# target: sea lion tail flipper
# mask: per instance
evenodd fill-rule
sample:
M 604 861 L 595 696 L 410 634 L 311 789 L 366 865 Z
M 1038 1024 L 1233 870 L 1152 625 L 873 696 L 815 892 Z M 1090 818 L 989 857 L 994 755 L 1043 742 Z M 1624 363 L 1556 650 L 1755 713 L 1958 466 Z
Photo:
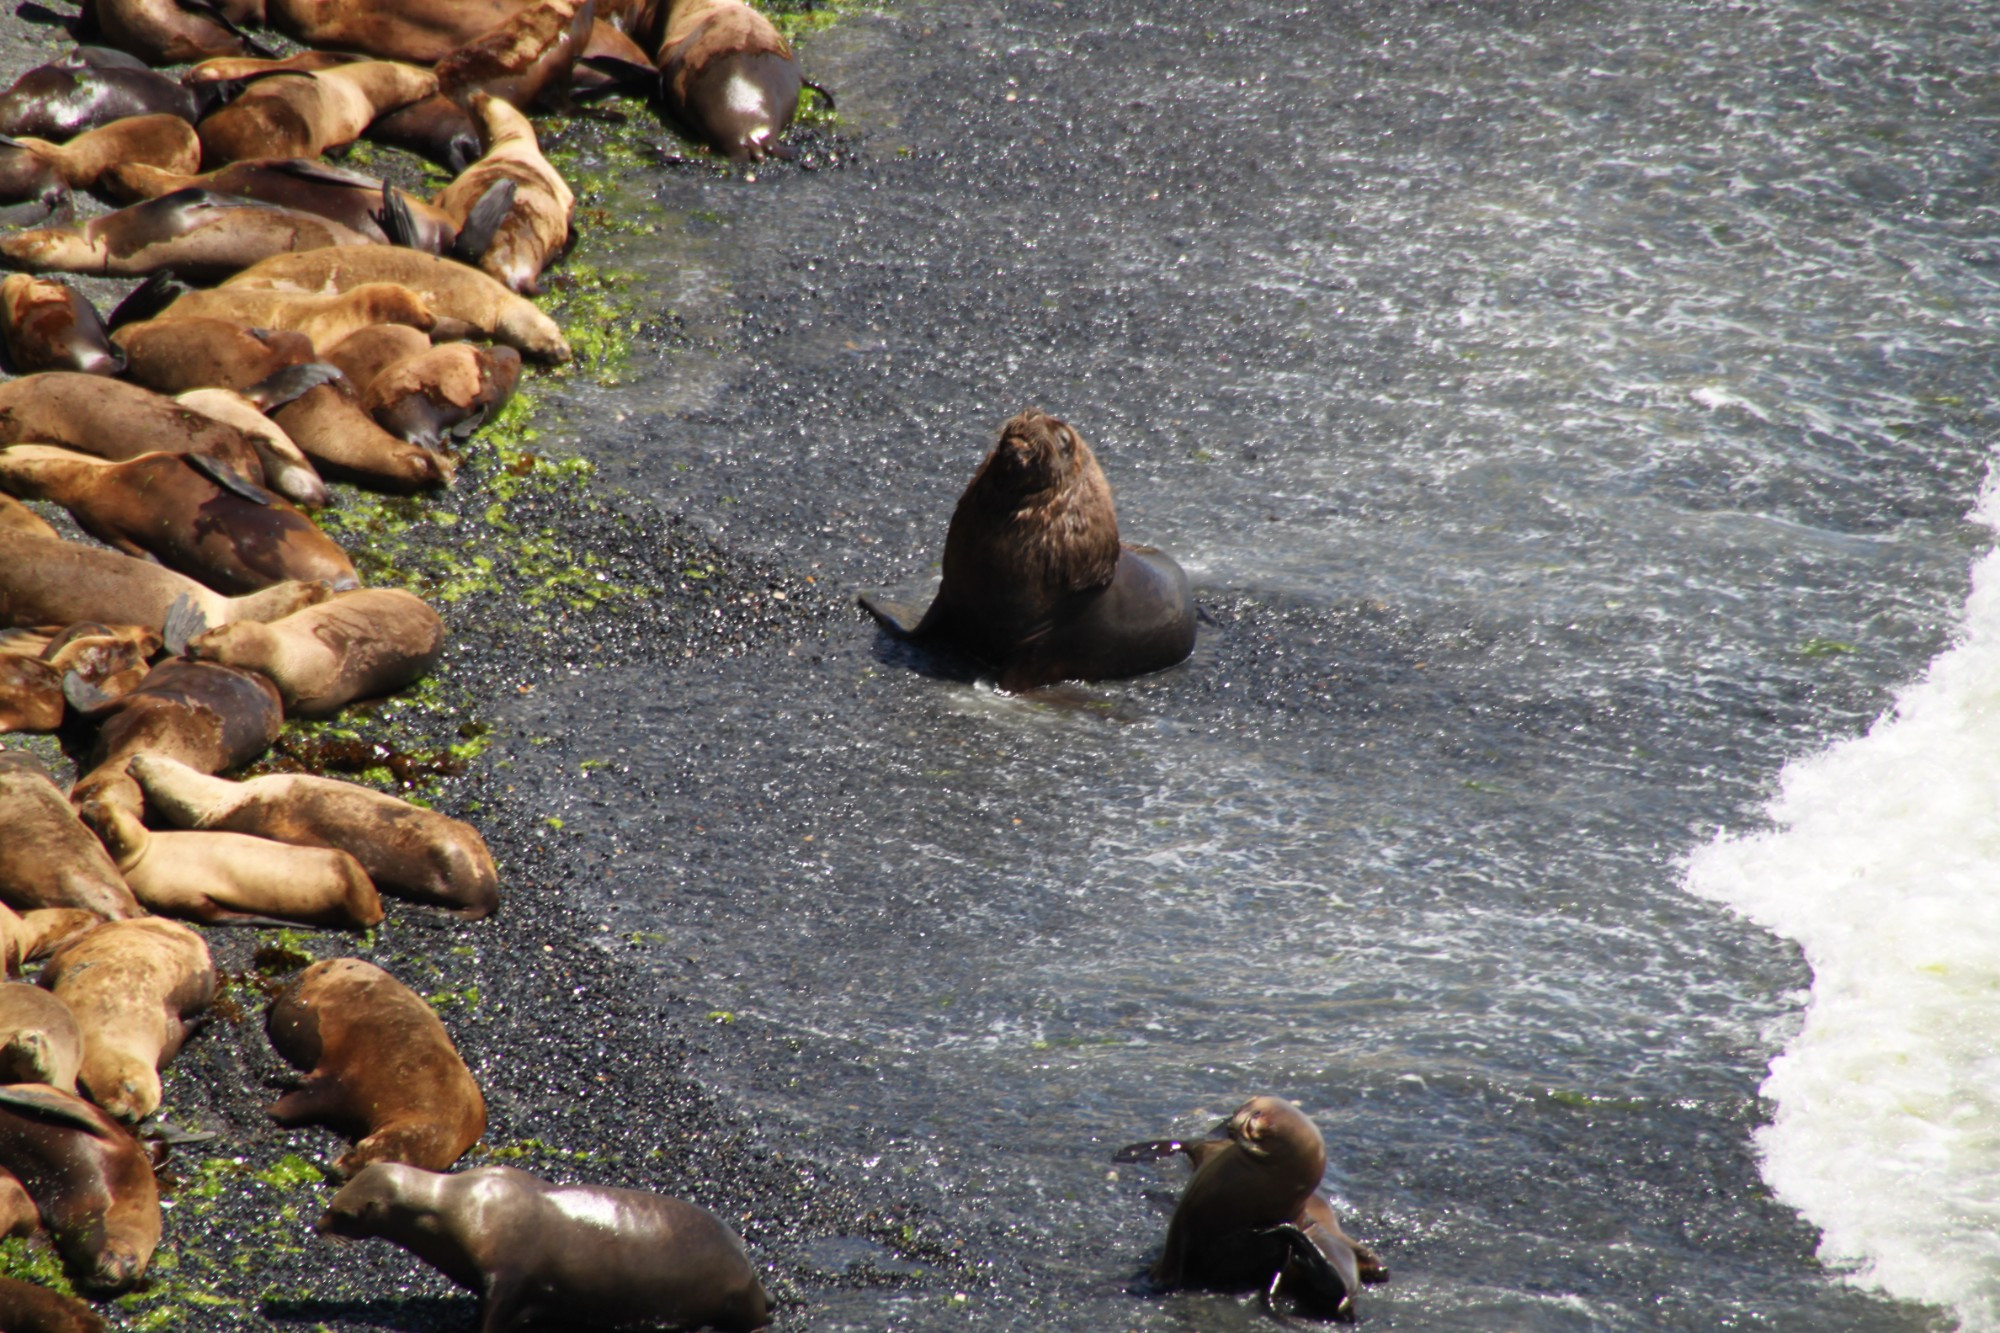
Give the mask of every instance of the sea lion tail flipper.
M 170 269 L 162 269 L 155 272 L 125 297 L 106 320 L 107 327 L 114 330 L 126 324 L 148 320 L 162 312 L 182 295 L 193 289 L 180 281 Z
M 465 263 L 475 265 L 491 245 L 498 230 L 510 214 L 517 186 L 512 179 L 503 179 L 488 188 L 469 211 L 452 248 L 453 254 Z
M 382 229 L 392 244 L 409 249 L 423 249 L 409 206 L 393 186 L 385 182 L 381 191 L 383 203 L 381 211 L 370 215 Z
M 194 1131 L 183 1128 L 165 1119 L 157 1119 L 139 1133 L 142 1139 L 168 1146 L 208 1143 L 221 1137 L 219 1131 Z
M 103 691 L 73 668 L 63 675 L 62 690 L 68 706 L 75 711 L 86 716 L 100 711 L 115 701 L 114 697 Z
M 50 26 L 61 27 L 68 31 L 73 40 L 82 35 L 81 17 L 64 15 L 32 0 L 28 0 L 15 9 L 16 16 L 25 21 Z
M 829 112 L 837 110 L 834 95 L 827 89 L 815 81 L 802 79 L 801 82 L 803 87 L 811 90 L 823 99 Z
M 1114 1152 L 1111 1160 L 1120 1163 L 1138 1163 L 1158 1161 L 1181 1152 L 1186 1145 L 1180 1139 L 1163 1139 L 1125 1145 Z
M 267 414 L 285 406 L 313 389 L 343 377 L 338 367 L 326 362 L 312 361 L 287 367 L 244 389 L 242 395 Z
M 914 639 L 924 631 L 928 613 L 920 613 L 911 606 L 863 592 L 857 599 L 859 605 L 885 630 L 897 638 Z
M 661 72 L 657 68 L 609 55 L 597 54 L 584 57 L 583 63 L 608 76 L 624 88 L 650 98 L 659 98 L 663 92 L 664 82 Z
M 267 507 L 274 506 L 278 499 L 264 488 L 249 481 L 227 464 L 209 455 L 191 452 L 182 455 L 188 465 L 223 489 L 253 503 Z
M 1357 1273 L 1343 1270 L 1353 1268 L 1351 1250 L 1346 1265 L 1338 1265 L 1297 1223 L 1282 1223 L 1253 1233 L 1283 1241 L 1288 1251 L 1286 1262 L 1280 1266 L 1265 1294 L 1267 1303 L 1277 1295 L 1281 1285 L 1311 1313 L 1330 1312 L 1334 1319 L 1349 1320 L 1353 1319 L 1353 1298 L 1361 1283 Z
M 209 628 L 206 615 L 187 593 L 182 593 L 169 607 L 162 629 L 163 646 L 171 657 L 185 657 L 189 642 Z

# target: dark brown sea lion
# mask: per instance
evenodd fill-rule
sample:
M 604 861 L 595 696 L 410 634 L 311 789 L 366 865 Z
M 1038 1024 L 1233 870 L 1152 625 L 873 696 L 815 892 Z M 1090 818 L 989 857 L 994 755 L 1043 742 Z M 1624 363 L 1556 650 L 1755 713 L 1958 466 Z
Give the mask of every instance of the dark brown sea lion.
M 149 832 L 135 812 L 144 806 L 135 783 L 129 793 L 119 790 L 131 777 L 114 777 L 98 782 L 78 813 L 104 842 L 137 900 L 152 912 L 212 924 L 278 921 L 340 929 L 365 930 L 384 918 L 379 896 L 360 864 L 345 851 L 324 847 L 302 847 L 238 833 L 201 831 Z
M 569 246 L 574 194 L 542 154 L 532 125 L 524 114 L 502 99 L 483 93 L 473 93 L 467 103 L 480 128 L 484 155 L 436 196 L 436 204 L 456 222 L 461 246 L 478 246 L 477 266 L 515 292 L 537 293 L 541 269 Z M 475 213 L 496 189 L 506 190 L 510 203 L 507 213 L 487 230 L 487 224 L 472 225 Z
M 141 626 L 162 633 L 173 606 L 184 598 L 211 626 L 242 618 L 277 618 L 326 597 L 331 591 L 319 583 L 286 584 L 232 599 L 157 564 L 96 547 L 0 529 L 0 625 L 63 625 L 82 620 Z
M 590 63 L 593 58 L 606 62 L 613 68 L 628 72 L 632 82 L 649 91 L 657 86 L 657 71 L 653 65 L 651 54 L 617 26 L 600 17 L 595 23 L 573 71 L 570 89 L 572 99 L 585 100 L 628 86 L 628 80 L 605 72 Z
M 0 135 L 33 136 L 61 142 L 92 128 L 125 118 L 159 113 L 172 114 L 191 123 L 198 117 L 195 97 L 173 79 L 157 73 L 118 52 L 82 46 L 66 58 L 27 71 L 0 98 Z
M 479 1088 L 429 1004 L 380 968 L 352 958 L 315 962 L 271 1005 L 266 1027 L 274 1047 L 293 1067 L 308 1072 L 303 1084 L 267 1109 L 281 1125 L 322 1124 L 358 1142 L 334 1164 L 337 1172 L 347 1176 L 375 1162 L 399 1162 L 434 1170 L 447 1170 L 484 1132 L 487 1111 Z
M 1279 1097 L 1258 1096 L 1243 1104 L 1222 1127 L 1228 1137 L 1186 1142 L 1173 1140 L 1131 1145 L 1115 1154 L 1115 1161 L 1145 1161 L 1184 1151 L 1197 1168 L 1170 1221 L 1165 1249 L 1150 1274 L 1160 1286 L 1259 1291 L 1295 1302 L 1302 1310 L 1323 1317 L 1353 1319 L 1354 1298 L 1363 1283 L 1385 1281 L 1388 1275 L 1373 1252 L 1344 1234 L 1318 1188 L 1325 1166 L 1324 1142 L 1316 1126 L 1293 1104 Z
M 342 848 L 354 855 L 380 892 L 451 909 L 470 921 L 488 917 L 498 906 L 497 869 L 483 839 L 472 826 L 394 796 L 339 780 L 302 774 L 267 775 L 239 783 L 208 776 L 164 756 L 140 753 L 129 761 L 129 770 L 145 790 L 147 814 L 182 828 L 234 832 L 301 846 Z
M 120 1120 L 133 1124 L 158 1108 L 162 1096 L 158 1071 L 171 1061 L 188 1035 L 193 1017 L 207 1007 L 215 993 L 217 978 L 206 944 L 198 933 L 176 922 L 149 918 L 105 923 L 67 942 L 52 955 L 38 982 L 69 1006 L 83 1035 L 84 1051 L 77 1082 L 89 1099 Z
M 266 751 L 284 724 L 282 704 L 276 688 L 260 674 L 211 663 L 168 661 L 155 666 L 137 689 L 95 710 L 103 721 L 90 757 L 90 770 L 76 785 L 71 797 L 81 803 L 106 781 L 122 772 L 124 761 L 142 751 L 161 753 L 208 773 L 238 767 Z
M 782 152 L 779 140 L 793 118 L 804 79 L 789 45 L 768 18 L 741 0 L 671 0 L 655 59 L 668 118 L 680 132 L 733 160 L 757 160 Z
M 313 72 L 279 73 L 258 79 L 234 100 L 197 124 L 205 166 L 210 169 L 250 158 L 309 158 L 353 142 L 380 115 L 437 93 L 437 78 L 430 70 L 392 61 L 370 60 Z
M 63 221 L 73 216 L 74 204 L 71 191 L 58 168 L 45 156 L 16 139 L 0 137 L 0 226 L 27 226 L 49 221 Z
M 518 383 L 521 363 L 519 354 L 505 345 L 488 348 L 462 343 L 442 345 L 385 367 L 373 377 L 361 400 L 374 419 L 393 435 L 428 449 L 440 448 L 447 439 L 466 439 L 508 400 Z
M 97 310 L 81 293 L 63 281 L 17 273 L 0 280 L 0 335 L 14 374 L 27 374 L 45 371 L 65 371 L 112 377 L 123 372 L 126 358 L 112 344 Z
M 378 178 L 305 159 L 242 161 L 202 175 L 179 174 L 136 165 L 106 173 L 107 193 L 121 200 L 156 198 L 181 189 L 198 188 L 213 194 L 252 200 L 318 215 L 379 243 L 406 244 L 434 255 L 448 250 L 457 238 L 457 226 L 450 216 L 419 197 L 387 185 Z M 397 202 L 411 229 L 385 227 L 385 192 Z
M 256 630 L 238 622 L 195 633 L 186 640 L 185 651 L 191 658 L 257 671 L 275 683 L 291 716 L 327 716 L 354 700 L 381 696 L 400 690 L 426 673 L 442 651 L 444 632 L 439 616 L 420 598 L 399 589 L 368 588 L 338 596 Z
M 542 101 L 560 107 L 574 67 L 587 41 L 596 13 L 595 0 L 547 0 L 526 9 L 435 63 L 440 92 L 466 105 L 474 93 L 485 93 L 523 109 Z
M 258 291 L 277 293 L 347 293 L 365 284 L 394 283 L 420 295 L 437 314 L 461 321 L 481 336 L 503 342 L 530 356 L 553 362 L 567 361 L 572 353 L 560 329 L 548 315 L 489 276 L 467 265 L 403 248 L 374 246 L 324 250 L 274 256 L 237 275 L 212 293 L 192 293 L 226 298 Z M 375 320 L 379 322 L 415 323 L 409 320 Z
M 35 229 L 0 238 L 0 261 L 28 272 L 68 272 L 103 277 L 143 276 L 166 270 L 192 283 L 217 283 L 272 255 L 331 246 L 369 246 L 375 239 L 314 213 L 192 189 L 184 189 L 94 218 L 76 227 Z
M 21 137 L 21 145 L 45 158 L 57 169 L 71 189 L 97 192 L 107 173 L 122 166 L 177 173 L 197 171 L 200 159 L 200 143 L 191 124 L 170 112 L 124 118 L 88 131 L 62 144 L 35 138 Z
M 1155 671 L 1184 660 L 1194 647 L 1196 614 L 1185 575 L 1171 558 L 1153 548 L 1121 546 L 1109 486 L 1090 448 L 1068 424 L 1032 408 L 1007 421 L 997 444 L 957 504 L 947 532 L 941 587 L 921 620 L 906 607 L 864 594 L 860 603 L 885 629 L 902 638 L 944 640 L 998 670 L 1002 689 L 1017 692 L 1065 679 L 1097 680 Z
M 17 1179 L 34 1201 L 74 1281 L 85 1289 L 109 1294 L 129 1288 L 143 1276 L 162 1233 L 158 1189 L 147 1152 L 124 1127 L 82 1098 L 42 1084 L 0 1086 L 0 1167 Z
M 158 453 L 114 463 L 47 446 L 21 445 L 0 449 L 0 488 L 20 498 L 49 500 L 66 508 L 88 534 L 131 556 L 147 555 L 227 596 L 251 593 L 288 580 L 323 580 L 336 592 L 358 588 L 361 584 L 346 553 L 290 502 L 199 455 Z
M 15 1333 L 104 1333 L 107 1327 L 102 1317 L 81 1301 L 30 1282 L 9 1278 L 0 1278 L 0 1327 Z
M 295 396 L 253 398 L 229 388 L 210 387 L 177 394 L 176 401 L 227 424 L 234 425 L 257 443 L 265 477 L 272 490 L 304 508 L 323 507 L 329 498 L 324 483 L 304 452 L 279 425 L 264 414 L 295 400 Z M 250 392 L 258 392 L 259 386 L 253 385 Z M 314 378 L 315 385 L 326 380 Z
M 402 323 L 426 331 L 435 326 L 436 317 L 427 301 L 415 291 L 392 280 L 360 283 L 341 290 L 318 291 L 230 285 L 208 290 L 190 291 L 174 300 L 158 317 L 165 320 L 193 316 L 229 319 L 247 327 L 295 331 L 305 334 L 318 347 L 329 346 L 356 329 L 377 323 Z M 388 247 L 343 247 L 356 253 Z M 256 265 L 246 272 L 255 272 L 263 265 Z
M 227 466 L 254 484 L 265 480 L 256 442 L 240 431 L 133 384 L 75 372 L 47 372 L 0 383 L 0 444 L 31 443 L 62 446 L 106 460 L 121 461 L 154 452 L 203 455 Z
M 62 791 L 35 758 L 19 751 L 0 751 L 0 827 L 9 831 L 0 852 L 0 900 L 22 912 L 46 908 L 79 908 L 107 918 L 140 917 L 144 914 L 96 837 L 80 821 Z
M 481 1299 L 480 1329 L 495 1333 L 561 1320 L 598 1329 L 639 1325 L 675 1329 L 758 1330 L 769 1325 L 769 1302 L 741 1240 L 718 1218 L 698 1205 L 656 1193 L 601 1186 L 556 1186 L 513 1168 L 495 1165 L 448 1176 L 401 1165 L 377 1164 L 359 1173 L 335 1196 L 318 1225 L 323 1234 L 352 1239 L 383 1238 L 405 1248 Z
M 477 129 L 464 109 L 450 98 L 440 93 L 382 116 L 370 125 L 364 136 L 369 142 L 412 152 L 456 175 L 479 156 Z
M 82 1056 L 82 1034 L 73 1014 L 62 1000 L 36 984 L 10 981 L 0 985 L 0 1083 L 43 1083 L 74 1094 Z

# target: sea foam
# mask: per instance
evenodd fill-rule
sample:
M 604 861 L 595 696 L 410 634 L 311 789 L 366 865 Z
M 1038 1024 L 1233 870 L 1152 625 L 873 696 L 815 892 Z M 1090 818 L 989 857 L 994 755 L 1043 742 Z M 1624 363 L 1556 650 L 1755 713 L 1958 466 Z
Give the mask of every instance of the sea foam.
M 1823 1230 L 1820 1258 L 1858 1282 L 1953 1309 L 1966 1330 L 2000 1329 L 2000 550 L 1974 565 L 1969 598 L 1954 642 L 1866 733 L 1787 766 L 1768 812 L 1775 829 L 1755 835 L 1721 837 L 1689 858 L 1689 890 L 1726 904 L 1800 945 L 1814 975 L 1801 1030 L 1772 1064 L 1763 1092 L 1775 1105 L 1774 1121 L 1756 1135 L 1765 1175 L 1778 1196 Z M 1991 478 L 1972 517 L 2000 530 L 2000 486 Z

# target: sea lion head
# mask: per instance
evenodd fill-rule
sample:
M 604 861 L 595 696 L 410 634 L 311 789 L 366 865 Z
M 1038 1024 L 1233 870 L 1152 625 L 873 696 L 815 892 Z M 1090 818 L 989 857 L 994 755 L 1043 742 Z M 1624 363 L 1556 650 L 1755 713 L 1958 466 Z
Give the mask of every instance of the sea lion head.
M 367 1239 L 396 1234 L 398 1217 L 408 1211 L 412 1195 L 431 1174 L 400 1163 L 376 1162 L 361 1168 L 337 1193 L 314 1227 L 320 1234 L 339 1240 Z
M 1000 438 L 961 499 L 953 526 L 963 516 L 976 519 L 971 532 L 991 526 L 1005 530 L 997 535 L 1018 575 L 1052 591 L 1072 592 L 1102 586 L 1112 579 L 1120 551 L 1115 510 L 1109 485 L 1090 447 L 1069 424 L 1033 407 L 1012 417 L 1003 425 Z M 948 535 L 947 560 L 951 564 L 951 541 Z
M 1298 1107 L 1283 1098 L 1267 1095 L 1252 1097 L 1234 1112 L 1226 1125 L 1228 1136 L 1246 1153 L 1262 1162 L 1310 1167 L 1316 1181 L 1324 1166 L 1324 1141 L 1316 1126 Z

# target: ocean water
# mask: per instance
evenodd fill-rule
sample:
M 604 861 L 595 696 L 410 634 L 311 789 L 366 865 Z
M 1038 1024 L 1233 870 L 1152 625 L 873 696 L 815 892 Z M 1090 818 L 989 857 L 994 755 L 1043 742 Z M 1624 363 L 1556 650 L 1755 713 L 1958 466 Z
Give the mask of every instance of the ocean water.
M 725 662 L 577 668 L 505 704 L 496 757 L 536 776 L 565 833 L 600 849 L 605 927 L 636 939 L 707 1044 L 698 1069 L 779 1146 L 922 1216 L 963 1258 L 940 1276 L 839 1236 L 766 1257 L 787 1272 L 884 1276 L 885 1286 L 807 1285 L 801 1328 L 1255 1329 L 1265 1316 L 1228 1297 L 1136 1294 L 1181 1178 L 1109 1162 L 1117 1144 L 1202 1127 L 1257 1091 L 1300 1102 L 1330 1141 L 1329 1189 L 1397 1276 L 1362 1299 L 1371 1325 L 1415 1329 L 1930 1329 L 1995 1327 L 1992 834 L 1995 579 L 1980 499 L 1995 441 L 2000 13 L 1973 4 L 1589 2 L 1473 5 L 1265 0 L 1191 9 L 1125 0 L 906 0 L 815 36 L 806 63 L 837 91 L 851 152 L 830 170 L 633 171 L 622 204 L 664 220 L 628 257 L 663 338 L 629 385 L 575 398 L 564 438 L 612 486 L 818 585 L 837 609 L 863 587 L 926 593 L 952 503 L 1006 415 L 1034 403 L 1075 422 L 1105 464 L 1126 536 L 1179 555 L 1211 620 L 1189 664 L 1145 678 L 1015 699 L 884 639 L 855 611 Z

